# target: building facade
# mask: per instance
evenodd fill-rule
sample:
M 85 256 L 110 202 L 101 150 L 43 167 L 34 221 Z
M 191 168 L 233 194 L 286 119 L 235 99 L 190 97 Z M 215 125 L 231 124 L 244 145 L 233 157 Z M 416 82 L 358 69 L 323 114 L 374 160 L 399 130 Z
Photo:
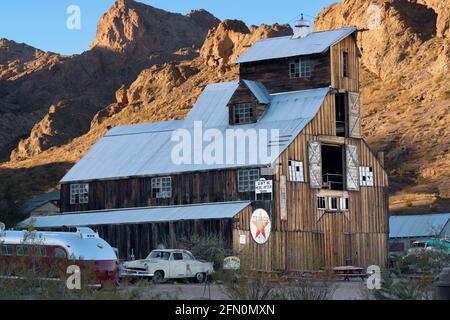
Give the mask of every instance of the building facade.
M 61 181 L 61 216 L 35 220 L 38 228 L 84 225 L 95 227 L 108 242 L 119 248 L 124 258 L 132 250 L 137 257 L 143 257 L 161 241 L 175 247 L 181 237 L 196 234 L 216 233 L 224 237 L 235 254 L 244 253 L 250 257 L 255 269 L 267 271 L 287 271 L 310 270 L 348 264 L 363 266 L 375 264 L 384 265 L 387 259 L 388 220 L 387 179 L 382 160 L 375 156 L 362 137 L 360 119 L 359 78 L 359 52 L 356 40 L 358 32 L 355 27 L 312 33 L 305 36 L 282 37 L 260 40 L 239 57 L 240 80 L 208 85 L 185 120 L 119 127 L 111 129 Z M 221 136 L 228 139 L 217 142 Z

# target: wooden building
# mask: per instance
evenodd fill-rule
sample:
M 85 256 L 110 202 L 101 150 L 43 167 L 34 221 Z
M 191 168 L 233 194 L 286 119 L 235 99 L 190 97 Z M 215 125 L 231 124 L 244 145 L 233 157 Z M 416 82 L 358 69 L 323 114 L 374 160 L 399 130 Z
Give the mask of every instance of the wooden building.
M 182 237 L 197 234 L 216 233 L 224 237 L 236 254 L 246 251 L 256 269 L 268 271 L 297 271 L 351 264 L 365 267 L 372 264 L 385 265 L 387 257 L 388 222 L 387 190 L 388 182 L 382 159 L 377 158 L 363 139 L 361 132 L 359 88 L 359 52 L 356 41 L 358 31 L 354 27 L 311 33 L 303 37 L 284 37 L 259 40 L 236 61 L 240 67 L 240 81 L 208 85 L 185 120 L 135 125 L 114 128 L 95 145 L 80 162 L 73 167 L 61 181 L 61 216 L 35 219 L 37 228 L 85 225 L 98 229 L 103 237 L 119 249 L 123 258 L 133 250 L 136 257 L 143 257 L 160 243 L 175 247 Z

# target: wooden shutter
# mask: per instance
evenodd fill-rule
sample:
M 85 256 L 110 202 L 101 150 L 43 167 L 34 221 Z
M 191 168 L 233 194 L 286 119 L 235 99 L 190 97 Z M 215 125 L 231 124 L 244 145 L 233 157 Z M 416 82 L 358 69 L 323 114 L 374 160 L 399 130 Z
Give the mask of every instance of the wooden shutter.
M 321 149 L 321 143 L 317 141 L 310 141 L 308 150 L 309 154 L 309 166 L 310 184 L 311 188 L 315 188 L 322 189 L 322 172 Z
M 358 150 L 357 146 L 351 145 L 346 145 L 346 180 L 347 190 L 354 191 L 359 191 L 359 161 Z
M 360 95 L 359 93 L 349 92 L 348 94 L 349 106 L 349 136 L 353 138 L 361 138 L 361 128 L 360 105 Z

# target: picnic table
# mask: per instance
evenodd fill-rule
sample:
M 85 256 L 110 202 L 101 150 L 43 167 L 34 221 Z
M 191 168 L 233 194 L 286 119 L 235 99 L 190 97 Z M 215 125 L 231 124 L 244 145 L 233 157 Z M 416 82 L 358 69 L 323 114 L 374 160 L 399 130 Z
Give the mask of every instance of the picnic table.
M 343 277 L 344 281 L 349 281 L 351 277 L 359 277 L 363 280 L 365 279 L 367 275 L 364 271 L 365 269 L 361 267 L 349 266 L 339 266 L 341 267 L 337 267 L 333 268 L 334 273 L 339 276 Z

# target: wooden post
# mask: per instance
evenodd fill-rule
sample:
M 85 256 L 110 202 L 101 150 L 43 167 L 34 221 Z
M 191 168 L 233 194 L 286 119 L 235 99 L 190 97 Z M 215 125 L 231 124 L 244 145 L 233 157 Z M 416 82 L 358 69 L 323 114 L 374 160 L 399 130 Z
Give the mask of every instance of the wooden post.
M 384 152 L 383 151 L 379 151 L 377 154 L 378 159 L 382 167 L 384 168 L 385 166 Z

